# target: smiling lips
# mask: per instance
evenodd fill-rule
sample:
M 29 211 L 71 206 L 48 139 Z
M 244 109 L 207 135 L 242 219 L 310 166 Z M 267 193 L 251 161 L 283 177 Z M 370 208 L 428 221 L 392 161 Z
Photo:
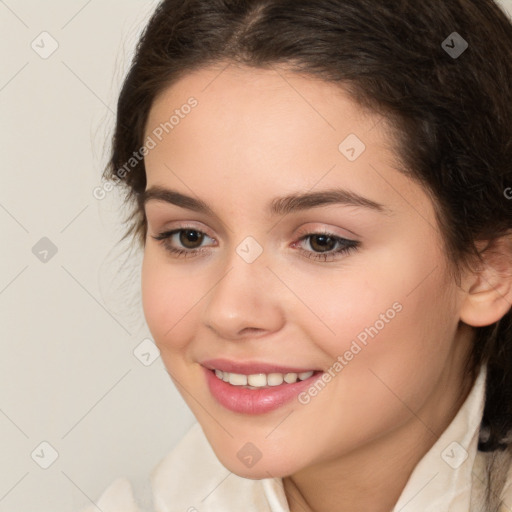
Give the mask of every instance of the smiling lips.
M 294 367 L 286 367 L 265 363 L 242 362 L 238 363 L 223 359 L 214 359 L 201 362 L 206 374 L 207 384 L 212 395 L 224 407 L 234 412 L 249 414 L 261 414 L 275 409 L 285 404 L 298 395 L 304 388 L 308 387 L 321 371 Z
M 250 389 L 277 386 L 284 383 L 291 384 L 308 379 L 316 370 L 306 369 L 295 367 L 285 367 L 267 363 L 249 362 L 236 362 L 218 358 L 202 362 L 205 367 L 215 371 L 215 375 L 221 380 L 235 386 L 244 386 Z

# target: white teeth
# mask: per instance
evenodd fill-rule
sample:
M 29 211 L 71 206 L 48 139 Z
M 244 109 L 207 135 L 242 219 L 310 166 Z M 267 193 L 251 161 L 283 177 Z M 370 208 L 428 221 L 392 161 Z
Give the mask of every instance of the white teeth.
M 261 373 L 262 374 L 253 374 L 248 376 L 248 384 L 253 387 L 262 387 L 267 385 L 267 377 L 265 374 Z
M 233 385 L 238 386 L 247 385 L 247 375 L 231 373 L 229 373 L 229 383 Z
M 279 373 L 272 373 L 267 375 L 267 384 L 270 386 L 275 386 L 279 385 L 283 383 L 284 379 L 283 375 Z
M 296 373 L 286 373 L 284 377 L 284 381 L 287 383 L 293 383 L 297 381 L 298 374 Z
M 235 386 L 243 386 L 249 389 L 255 389 L 276 386 L 280 385 L 284 383 L 292 384 L 300 380 L 304 380 L 310 378 L 314 373 L 314 371 L 310 371 L 299 373 L 290 372 L 285 374 L 279 373 L 275 373 L 265 374 L 263 373 L 247 375 L 225 372 L 215 369 L 215 375 L 221 380 Z

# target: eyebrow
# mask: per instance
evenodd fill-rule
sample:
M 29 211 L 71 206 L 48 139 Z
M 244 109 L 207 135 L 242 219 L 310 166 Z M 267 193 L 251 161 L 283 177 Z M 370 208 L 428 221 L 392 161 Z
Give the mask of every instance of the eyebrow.
M 354 206 L 361 207 L 383 213 L 390 213 L 389 209 L 383 205 L 351 191 L 337 188 L 316 192 L 299 193 L 273 199 L 267 206 L 267 211 L 272 215 L 276 216 L 323 206 L 339 204 L 349 206 Z M 153 186 L 143 192 L 142 197 L 142 204 L 145 206 L 148 201 L 153 200 L 166 202 L 193 211 L 211 216 L 215 216 L 215 214 L 208 204 L 201 200 L 181 193 L 171 189 L 164 188 L 160 186 Z

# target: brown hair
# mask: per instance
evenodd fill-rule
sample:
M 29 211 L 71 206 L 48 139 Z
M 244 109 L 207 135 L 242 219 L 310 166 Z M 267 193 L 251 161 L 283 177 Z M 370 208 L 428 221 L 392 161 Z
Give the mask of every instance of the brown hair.
M 115 178 L 134 152 L 141 148 L 149 111 L 156 96 L 187 73 L 212 64 L 227 62 L 262 68 L 275 64 L 343 86 L 360 105 L 384 116 L 394 129 L 397 152 L 401 159 L 404 173 L 421 183 L 433 198 L 450 260 L 458 267 L 479 256 L 475 241 L 496 239 L 512 229 L 512 203 L 505 192 L 512 184 L 512 22 L 492 0 L 432 0 L 428 2 L 413 0 L 248 0 L 165 0 L 160 3 L 141 36 L 134 59 L 119 97 L 112 155 L 104 175 L 106 179 Z M 468 368 L 474 378 L 481 364 L 488 363 L 487 393 L 482 426 L 487 436 L 479 441 L 481 451 L 502 450 L 512 442 L 507 435 L 512 429 L 512 323 L 510 310 L 497 324 L 475 329 L 476 337 Z M 140 199 L 146 185 L 144 162 L 142 158 L 122 177 L 127 189 L 126 201 L 133 206 L 125 236 L 135 235 L 142 246 L 145 242 L 146 220 Z M 460 55 L 449 54 L 448 48 L 454 47 L 454 31 L 467 41 L 468 48 Z

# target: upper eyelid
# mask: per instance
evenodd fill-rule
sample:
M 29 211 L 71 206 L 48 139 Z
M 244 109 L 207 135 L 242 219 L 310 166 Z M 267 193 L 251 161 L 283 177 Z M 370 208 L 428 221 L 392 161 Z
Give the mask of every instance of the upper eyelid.
M 325 223 L 317 222 L 311 224 L 321 224 L 320 227 L 299 228 L 298 232 L 295 236 L 302 236 L 312 234 L 326 233 L 339 238 L 350 240 L 355 240 L 361 238 L 358 234 L 346 228 L 336 228 L 327 227 Z M 155 229 L 159 234 L 188 229 L 193 229 L 202 232 L 214 240 L 216 238 L 210 234 L 210 230 L 202 222 L 196 221 L 187 221 L 175 221 L 184 223 L 182 225 L 178 225 L 163 229 L 164 228 Z M 340 229 L 346 232 L 346 234 L 340 233 L 336 233 L 336 229 Z
M 191 223 L 186 225 L 172 227 L 163 229 L 155 229 L 160 234 L 169 233 L 188 229 L 195 230 L 203 233 L 207 235 L 211 238 L 216 238 L 209 234 L 209 230 L 200 226 Z M 296 236 L 302 236 L 310 234 L 329 234 L 341 238 L 348 238 L 342 234 L 336 234 L 334 229 L 323 227 L 320 228 L 300 228 Z M 357 236 L 353 232 L 352 235 Z M 345 227 L 345 231 L 348 231 Z
M 336 233 L 336 229 L 332 229 L 324 226 L 325 227 L 313 228 L 300 228 L 297 234 L 300 237 L 315 234 L 327 234 L 338 238 L 356 241 L 353 237 L 360 238 L 355 234 L 345 228 L 344 231 L 350 232 L 350 236 L 345 236 L 344 234 L 340 234 Z
M 155 227 L 154 231 L 161 233 L 168 233 L 172 231 L 175 231 L 189 229 L 193 229 L 207 234 L 211 231 L 200 222 L 192 221 L 180 221 L 184 223 L 169 227 Z M 156 225 L 160 223 L 155 222 Z M 165 222 L 164 225 L 169 223 Z M 175 222 L 180 222 L 179 220 Z

